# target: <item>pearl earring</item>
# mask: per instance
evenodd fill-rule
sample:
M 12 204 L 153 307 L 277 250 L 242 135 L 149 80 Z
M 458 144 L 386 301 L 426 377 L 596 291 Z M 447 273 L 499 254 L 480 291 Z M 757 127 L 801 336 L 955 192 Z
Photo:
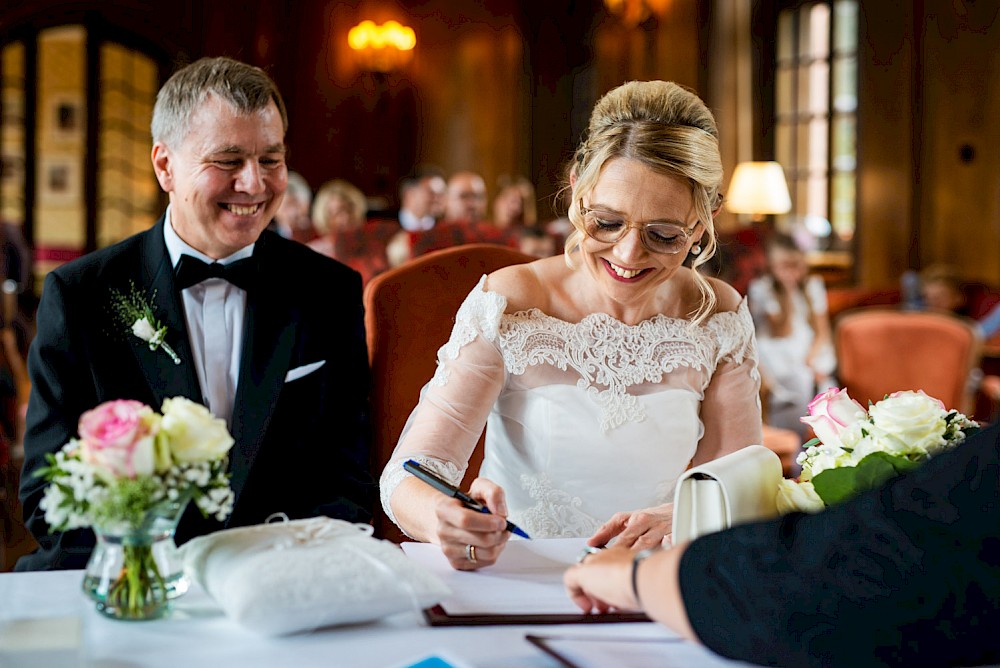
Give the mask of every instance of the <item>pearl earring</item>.
M 695 243 L 697 244 L 693 245 L 690 251 L 692 255 L 698 255 L 701 253 L 702 249 L 700 245 L 701 244 Z

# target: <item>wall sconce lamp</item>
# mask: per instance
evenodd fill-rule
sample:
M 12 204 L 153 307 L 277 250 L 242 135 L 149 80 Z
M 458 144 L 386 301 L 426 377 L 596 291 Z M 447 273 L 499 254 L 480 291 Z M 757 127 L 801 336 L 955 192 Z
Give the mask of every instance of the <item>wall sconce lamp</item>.
M 619 18 L 627 27 L 635 27 L 643 23 L 653 16 L 661 17 L 665 12 L 671 0 L 604 0 L 604 4 L 609 13 Z
M 366 70 L 386 73 L 398 68 L 411 59 L 416 42 L 415 32 L 411 27 L 402 25 L 393 19 L 379 26 L 370 20 L 364 20 L 348 32 L 348 44 L 355 54 L 361 67 Z
M 767 215 L 788 213 L 791 209 L 791 202 L 788 187 L 781 164 L 773 162 L 741 162 L 735 168 L 725 202 L 728 211 L 739 214 L 750 214 L 753 223 L 762 223 Z

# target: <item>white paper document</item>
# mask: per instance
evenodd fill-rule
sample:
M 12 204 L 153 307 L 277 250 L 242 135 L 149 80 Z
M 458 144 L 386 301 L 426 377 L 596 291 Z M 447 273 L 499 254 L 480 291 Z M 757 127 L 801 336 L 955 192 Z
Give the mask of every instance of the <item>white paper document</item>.
M 563 572 L 571 565 L 575 564 L 586 543 L 586 538 L 558 538 L 552 539 L 518 540 L 509 541 L 496 564 L 474 571 L 457 571 L 452 568 L 437 545 L 422 543 L 403 543 L 402 548 L 409 557 L 439 576 L 454 594 L 441 602 L 448 614 L 487 614 L 506 615 L 529 614 L 580 614 L 581 610 L 570 600 L 563 586 Z

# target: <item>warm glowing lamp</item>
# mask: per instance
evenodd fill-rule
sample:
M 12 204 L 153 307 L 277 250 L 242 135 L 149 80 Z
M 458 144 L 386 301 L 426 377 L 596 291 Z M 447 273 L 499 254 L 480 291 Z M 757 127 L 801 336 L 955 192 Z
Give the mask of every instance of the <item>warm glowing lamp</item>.
M 662 16 L 666 10 L 670 0 L 604 0 L 604 5 L 610 13 L 616 16 L 627 26 L 634 27 L 641 24 L 652 16 Z
M 386 72 L 396 69 L 409 60 L 416 45 L 415 31 L 410 27 L 405 26 L 392 19 L 379 26 L 370 20 L 364 20 L 348 32 L 348 45 L 355 52 L 362 67 L 368 70 Z
M 733 213 L 750 214 L 753 222 L 763 222 L 765 215 L 788 213 L 791 209 L 791 201 L 787 184 L 782 167 L 778 162 L 747 162 L 739 163 L 734 171 L 725 202 L 726 208 Z

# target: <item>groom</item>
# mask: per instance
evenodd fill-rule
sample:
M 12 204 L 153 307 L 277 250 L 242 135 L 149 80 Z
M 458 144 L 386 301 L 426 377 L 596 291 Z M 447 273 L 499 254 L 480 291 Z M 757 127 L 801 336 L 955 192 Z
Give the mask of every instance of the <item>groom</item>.
M 136 399 L 159 411 L 164 399 L 180 395 L 202 403 L 228 422 L 235 444 L 229 454 L 235 507 L 225 526 L 256 524 L 279 512 L 293 518 L 322 515 L 363 522 L 370 520 L 374 486 L 369 472 L 368 369 L 359 274 L 266 229 L 280 203 L 287 186 L 285 105 L 273 81 L 260 69 L 225 58 L 205 58 L 175 73 L 158 93 L 152 119 L 152 164 L 160 186 L 170 195 L 166 214 L 149 230 L 59 268 L 47 275 L 37 317 L 37 335 L 28 357 L 32 389 L 28 410 L 21 494 L 25 521 L 41 548 L 17 562 L 17 571 L 84 567 L 95 540 L 90 529 L 51 535 L 39 505 L 47 483 L 34 475 L 76 433 L 79 415 L 105 400 Z M 132 332 L 132 323 L 114 309 L 115 295 L 131 295 L 133 289 L 166 329 L 165 346 L 154 349 Z M 191 503 L 178 528 L 177 542 L 222 528 L 223 524 L 203 518 Z

